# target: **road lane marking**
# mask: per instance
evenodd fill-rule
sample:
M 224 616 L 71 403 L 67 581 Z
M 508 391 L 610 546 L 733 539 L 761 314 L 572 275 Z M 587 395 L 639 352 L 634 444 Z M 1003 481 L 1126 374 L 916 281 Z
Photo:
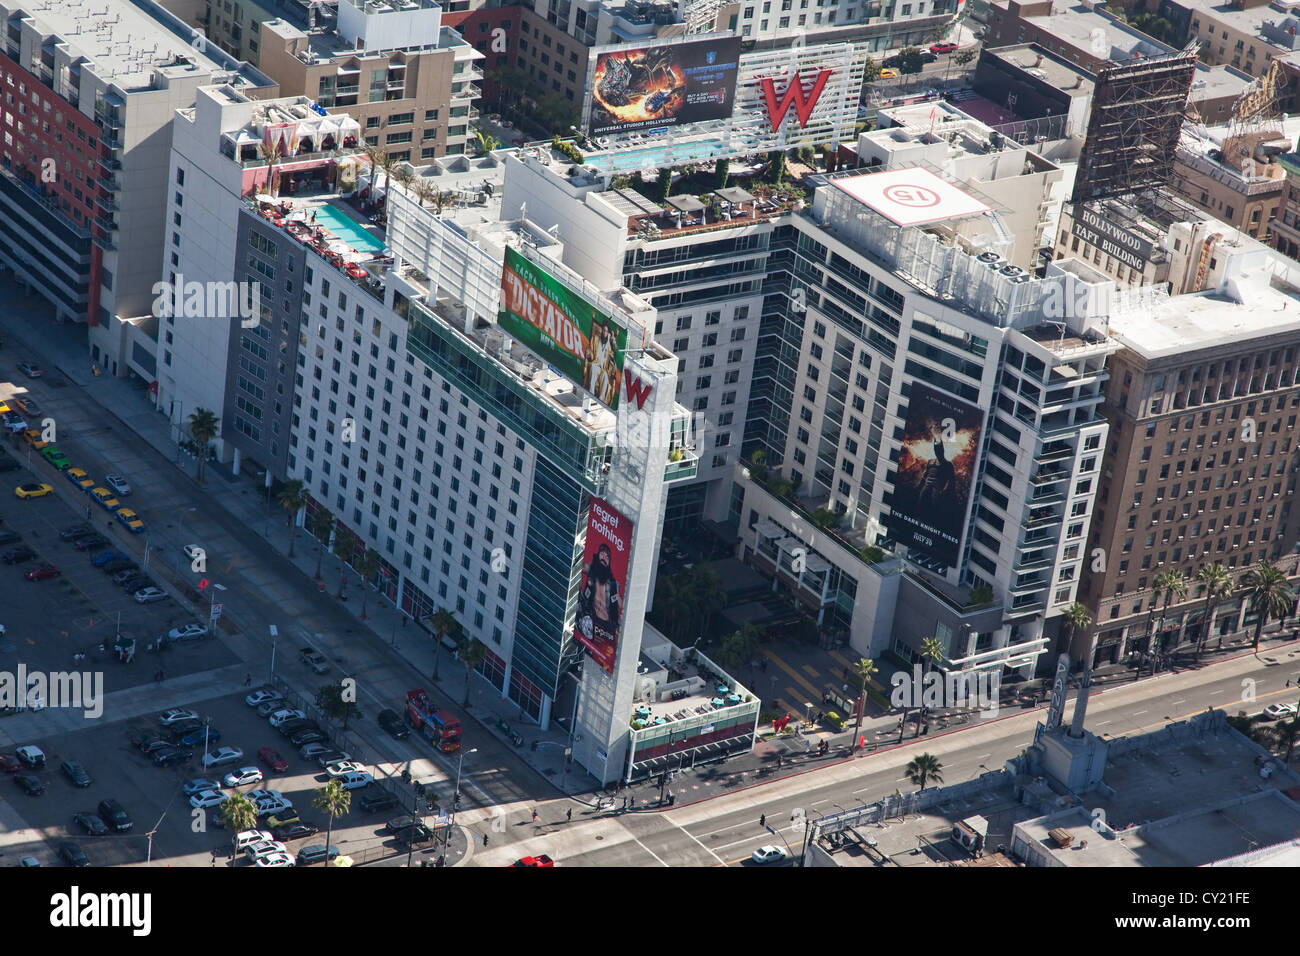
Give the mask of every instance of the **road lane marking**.
M 699 839 L 692 834 L 683 826 L 671 817 L 668 817 L 669 821 L 680 830 L 688 836 L 703 849 L 715 858 L 720 864 L 724 862 L 721 857 L 711 849 L 703 844 Z
M 640 847 L 651 856 L 663 867 L 667 868 L 669 865 L 666 863 L 637 838 L 633 837 L 632 839 L 634 843 Z

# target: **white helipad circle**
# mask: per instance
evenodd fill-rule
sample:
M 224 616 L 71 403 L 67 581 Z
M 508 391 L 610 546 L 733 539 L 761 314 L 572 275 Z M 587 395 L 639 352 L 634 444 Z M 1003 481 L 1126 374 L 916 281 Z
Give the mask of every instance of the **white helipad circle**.
M 926 208 L 938 205 L 941 200 L 939 194 L 934 190 L 924 186 L 905 183 L 899 183 L 888 186 L 883 192 L 884 198 L 899 205 L 911 208 Z

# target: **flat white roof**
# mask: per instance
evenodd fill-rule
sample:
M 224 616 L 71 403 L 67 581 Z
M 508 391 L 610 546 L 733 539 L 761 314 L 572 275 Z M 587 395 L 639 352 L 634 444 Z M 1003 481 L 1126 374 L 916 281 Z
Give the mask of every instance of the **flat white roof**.
M 900 226 L 913 226 L 978 215 L 991 212 L 991 207 L 925 169 L 916 167 L 832 180 L 833 185 L 872 208 Z

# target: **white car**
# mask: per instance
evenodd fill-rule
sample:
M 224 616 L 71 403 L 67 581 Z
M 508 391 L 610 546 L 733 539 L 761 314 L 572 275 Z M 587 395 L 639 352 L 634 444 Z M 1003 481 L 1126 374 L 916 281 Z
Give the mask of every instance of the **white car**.
M 265 703 L 281 700 L 282 696 L 278 693 L 273 691 L 263 689 L 254 692 L 245 697 L 245 703 L 251 707 L 257 707 Z
M 183 626 L 171 629 L 168 633 L 168 638 L 172 640 L 186 640 L 198 638 L 205 636 L 208 632 L 208 627 L 196 623 L 192 623 Z
M 272 835 L 269 831 L 253 829 L 239 832 L 236 836 L 235 840 L 236 852 L 240 852 L 244 851 L 249 847 L 259 843 L 268 842 L 274 840 Z
M 131 494 L 131 488 L 124 476 L 113 474 L 105 476 L 105 484 L 119 495 L 124 496 Z
M 344 760 L 328 765 L 325 769 L 328 775 L 332 778 L 344 776 L 350 773 L 359 772 L 364 772 L 364 766 L 356 761 L 348 760 Z
M 282 709 L 272 714 L 269 720 L 271 726 L 277 728 L 291 720 L 304 718 L 305 714 L 301 711 L 296 709 Z
M 250 844 L 244 847 L 244 851 L 248 857 L 253 859 L 270 853 L 287 851 L 286 845 L 273 839 L 270 839 Z
M 766 864 L 783 861 L 789 856 L 783 848 L 773 845 L 767 845 L 754 851 L 752 855 L 752 859 L 755 863 L 762 864 Z
M 294 858 L 288 853 L 284 851 L 275 851 L 255 858 L 254 863 L 255 867 L 276 868 L 292 867 L 296 865 Z
M 143 604 L 158 602 L 164 600 L 168 597 L 167 593 L 161 589 L 156 587 L 146 587 L 134 593 L 135 602 Z
M 283 812 L 293 809 L 292 803 L 286 799 L 281 799 L 277 800 L 272 800 L 258 801 L 255 803 L 256 813 L 259 818 L 271 815 L 278 815 Z
M 204 769 L 237 762 L 244 756 L 243 751 L 235 747 L 222 746 L 204 756 L 203 761 Z
M 263 781 L 263 772 L 255 766 L 240 768 L 227 774 L 223 781 L 226 787 L 237 787 L 253 783 L 257 783 Z
M 349 790 L 358 789 L 365 786 L 373 782 L 373 776 L 367 772 L 353 771 L 333 778 L 341 783 L 343 790 Z
M 1281 719 L 1295 716 L 1297 712 L 1296 706 L 1288 703 L 1276 703 L 1267 707 L 1263 712 L 1264 716 L 1270 719 Z
M 183 708 L 174 708 L 166 711 L 159 715 L 159 721 L 162 726 L 170 726 L 185 720 L 198 719 L 198 715 L 194 711 Z
M 277 790 L 260 788 L 247 792 L 246 797 L 254 801 L 271 800 L 280 800 L 285 799 L 284 794 Z
M 196 809 L 205 809 L 213 807 L 217 807 L 229 799 L 230 796 L 221 791 L 213 790 L 206 790 L 198 793 L 191 797 L 189 802 L 192 807 Z
M 36 769 L 44 767 L 46 763 L 46 756 L 38 746 L 32 745 L 25 745 L 16 749 L 16 754 L 27 767 L 32 769 Z

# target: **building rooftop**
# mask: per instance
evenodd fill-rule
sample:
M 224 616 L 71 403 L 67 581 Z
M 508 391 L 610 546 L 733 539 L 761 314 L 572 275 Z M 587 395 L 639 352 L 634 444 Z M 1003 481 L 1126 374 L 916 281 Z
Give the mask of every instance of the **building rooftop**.
M 1255 36 L 1267 43 L 1273 42 L 1262 28 L 1265 23 L 1275 24 L 1284 29 L 1299 22 L 1295 18 L 1300 11 L 1300 3 L 1295 0 L 1273 0 L 1269 3 L 1242 9 L 1239 5 L 1209 0 L 1179 0 L 1180 5 L 1194 12 L 1211 16 L 1216 20 L 1238 31 Z M 1279 49 L 1291 49 L 1279 45 Z M 1285 23 L 1290 17 L 1291 23 Z
M 305 48 L 299 48 L 298 58 L 309 65 L 321 64 L 340 58 L 387 55 L 390 51 L 360 49 L 355 42 L 343 36 L 332 21 L 320 21 L 315 27 L 305 28 L 283 17 L 263 22 L 262 29 L 287 41 L 306 40 Z M 464 48 L 468 57 L 472 52 L 477 59 L 482 57 L 457 31 L 449 27 L 439 25 L 428 29 L 408 34 L 399 49 L 409 52 L 456 48 Z
M 1110 15 L 1093 8 L 1092 3 L 1077 2 L 1073 3 L 1057 0 L 1050 14 L 1025 16 L 1022 12 L 1022 18 L 1076 48 L 1088 51 L 1101 58 L 1122 62 L 1136 56 L 1146 57 L 1174 53 L 1173 49 Z M 1007 4 L 999 2 L 992 5 L 1005 9 Z M 1100 37 L 1102 44 L 1096 43 Z
M 1250 147 L 1244 154 L 1231 148 L 1225 155 L 1225 141 L 1230 145 L 1231 129 L 1228 125 L 1206 126 L 1184 125 L 1176 151 L 1177 160 L 1214 179 L 1248 195 L 1279 188 L 1280 181 L 1285 178 L 1285 171 L 1271 160 L 1291 150 L 1300 133 L 1300 116 L 1277 119 L 1270 128 L 1263 128 L 1246 140 Z
M 1221 289 L 1152 300 L 1148 308 L 1140 310 L 1116 310 L 1110 317 L 1110 332 L 1121 344 L 1152 359 L 1283 332 L 1300 333 L 1300 267 L 1278 255 L 1269 258 L 1266 265 L 1256 265 L 1226 279 Z
M 259 76 L 252 68 L 242 65 L 212 43 L 194 43 L 194 39 L 203 35 L 152 0 L 117 2 L 110 0 L 38 0 L 34 3 L 8 6 L 9 12 L 23 11 L 42 33 L 58 36 L 71 53 L 91 59 L 95 74 L 128 92 L 149 87 L 155 70 L 234 75 L 222 79 L 235 84 L 250 82 Z M 259 85 L 270 83 L 262 76 Z
M 982 55 L 994 57 L 1023 70 L 1058 89 L 1070 92 L 1074 95 L 1090 95 L 1094 85 L 1094 77 L 1091 72 L 1060 57 L 1035 43 L 1023 43 L 985 49 Z

